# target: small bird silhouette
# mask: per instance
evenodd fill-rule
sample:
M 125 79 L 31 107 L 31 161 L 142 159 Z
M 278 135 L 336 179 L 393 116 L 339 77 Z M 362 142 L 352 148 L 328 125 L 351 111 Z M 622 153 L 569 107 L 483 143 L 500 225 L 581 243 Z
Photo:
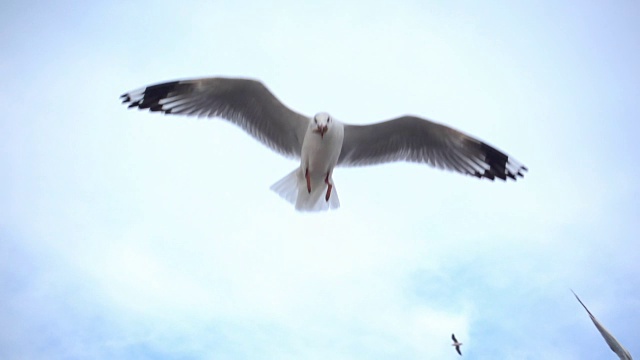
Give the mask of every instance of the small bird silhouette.
M 461 346 L 464 344 L 460 342 L 459 343 L 455 336 L 453 333 L 451 337 L 454 343 L 451 345 L 454 346 L 459 355 L 463 355 L 461 353 L 460 346 Z

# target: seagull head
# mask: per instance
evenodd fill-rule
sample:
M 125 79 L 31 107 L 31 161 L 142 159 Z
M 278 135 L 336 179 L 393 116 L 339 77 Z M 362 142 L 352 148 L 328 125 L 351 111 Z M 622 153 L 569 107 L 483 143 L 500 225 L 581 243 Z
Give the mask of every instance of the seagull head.
M 316 114 L 313 119 L 315 128 L 313 130 L 314 133 L 319 133 L 323 139 L 325 132 L 326 134 L 329 129 L 329 125 L 331 124 L 332 120 L 331 116 L 327 113 L 323 112 Z

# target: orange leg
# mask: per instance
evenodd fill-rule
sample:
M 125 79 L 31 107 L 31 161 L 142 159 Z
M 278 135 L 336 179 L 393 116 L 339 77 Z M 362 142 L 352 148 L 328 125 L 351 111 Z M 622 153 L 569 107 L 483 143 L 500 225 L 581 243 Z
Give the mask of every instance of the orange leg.
M 332 188 L 333 187 L 331 183 L 329 181 L 329 174 L 328 172 L 325 178 L 325 183 L 326 183 L 328 187 L 327 188 L 326 197 L 325 195 L 325 200 L 328 202 L 329 199 L 331 194 Z

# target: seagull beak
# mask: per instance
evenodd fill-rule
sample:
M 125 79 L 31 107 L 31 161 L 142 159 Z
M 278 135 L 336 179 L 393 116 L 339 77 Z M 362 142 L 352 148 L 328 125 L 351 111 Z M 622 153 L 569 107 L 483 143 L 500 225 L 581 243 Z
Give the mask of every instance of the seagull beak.
M 327 131 L 328 130 L 328 126 L 326 125 L 318 125 L 318 127 L 313 131 L 319 133 L 322 138 Z

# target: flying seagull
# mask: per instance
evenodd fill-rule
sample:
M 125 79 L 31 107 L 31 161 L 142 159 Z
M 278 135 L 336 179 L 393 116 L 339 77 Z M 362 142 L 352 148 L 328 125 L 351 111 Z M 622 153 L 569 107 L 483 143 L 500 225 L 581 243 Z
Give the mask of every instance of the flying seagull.
M 614 353 L 618 355 L 619 359 L 624 360 L 632 360 L 630 353 L 616 340 L 614 336 L 607 331 L 599 322 L 588 309 L 573 290 L 571 290 L 574 295 L 587 312 L 591 319 L 594 324 L 605 340 L 608 345 Z
M 460 346 L 464 345 L 463 344 L 463 343 L 457 341 L 457 340 L 454 334 L 453 333 L 451 337 L 453 341 L 453 342 L 452 346 L 454 346 L 459 355 L 463 355 L 461 353 Z
M 522 177 L 527 168 L 502 152 L 475 138 L 449 127 L 416 116 L 405 116 L 369 125 L 352 125 L 340 122 L 325 112 L 321 112 L 312 117 L 305 116 L 290 109 L 277 99 L 261 82 L 251 79 L 212 77 L 166 82 L 148 86 L 122 95 L 122 102 L 130 108 L 146 109 L 156 112 L 204 117 L 220 117 L 237 125 L 259 141 L 282 155 L 300 160 L 301 165 L 270 188 L 302 211 L 318 211 L 338 208 L 340 204 L 332 176 L 334 167 L 370 165 L 396 161 L 418 162 L 480 178 L 507 180 Z

